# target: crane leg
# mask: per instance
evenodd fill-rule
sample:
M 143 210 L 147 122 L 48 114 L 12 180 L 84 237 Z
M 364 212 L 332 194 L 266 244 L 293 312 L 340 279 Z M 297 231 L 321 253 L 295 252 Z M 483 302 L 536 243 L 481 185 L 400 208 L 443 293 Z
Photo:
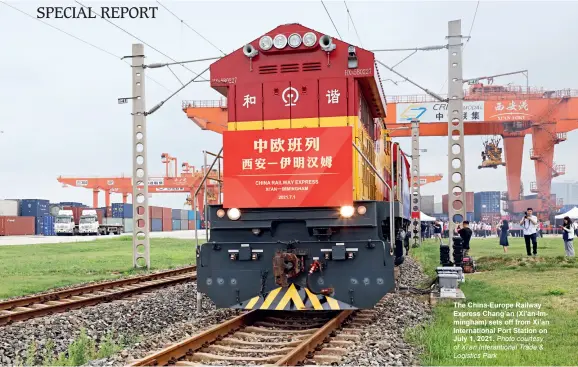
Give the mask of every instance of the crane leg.
M 110 190 L 105 190 L 105 205 L 106 207 L 110 207 L 111 205 L 111 197 Z
M 123 193 L 122 199 L 123 203 L 127 203 L 127 199 L 128 195 L 127 193 Z
M 95 188 L 94 190 L 93 188 L 93 208 L 97 208 L 98 206 L 98 200 L 99 192 L 100 190 Z
M 554 138 L 556 125 L 553 123 L 543 123 L 532 128 L 532 139 L 534 154 L 539 158 L 534 161 L 538 194 L 538 198 L 542 199 L 542 203 L 546 204 L 550 200 L 554 149 L 555 143 Z M 548 207 L 543 207 L 540 211 L 547 211 Z
M 520 195 L 522 162 L 524 143 L 524 136 L 516 136 L 514 137 L 504 137 L 504 154 L 506 170 L 508 195 L 508 200 L 519 200 Z

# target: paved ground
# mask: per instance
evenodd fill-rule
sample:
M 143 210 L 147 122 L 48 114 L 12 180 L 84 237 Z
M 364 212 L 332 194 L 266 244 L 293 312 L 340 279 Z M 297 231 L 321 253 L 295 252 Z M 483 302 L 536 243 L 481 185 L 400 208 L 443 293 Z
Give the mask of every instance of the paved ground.
M 112 235 L 108 236 L 6 236 L 8 237 L 0 236 L 0 246 L 11 245 L 21 245 L 44 244 L 66 243 L 75 242 L 84 242 L 99 239 L 111 238 L 117 236 Z M 174 238 L 191 239 L 195 238 L 195 230 L 188 230 L 186 231 L 160 232 L 151 232 L 150 234 L 151 238 Z M 206 238 L 206 234 L 205 230 L 198 230 L 197 233 L 198 238 L 202 239 Z M 131 236 L 133 233 L 126 233 L 121 236 Z

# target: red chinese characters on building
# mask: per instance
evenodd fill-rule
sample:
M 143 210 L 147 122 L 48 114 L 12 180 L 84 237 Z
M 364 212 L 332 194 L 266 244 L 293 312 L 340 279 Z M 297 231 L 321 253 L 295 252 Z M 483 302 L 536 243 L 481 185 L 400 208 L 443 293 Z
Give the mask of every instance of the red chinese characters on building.
M 351 205 L 353 200 L 352 161 L 352 127 L 331 127 L 329 128 L 283 129 L 248 131 L 226 131 L 223 135 L 224 146 L 223 153 L 225 157 L 223 170 L 224 196 L 224 208 L 304 207 L 315 207 Z

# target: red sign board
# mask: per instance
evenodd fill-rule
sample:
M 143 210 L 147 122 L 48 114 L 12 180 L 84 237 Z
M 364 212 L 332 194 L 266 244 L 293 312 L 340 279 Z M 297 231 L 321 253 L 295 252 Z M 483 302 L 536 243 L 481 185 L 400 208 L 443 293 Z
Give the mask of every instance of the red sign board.
M 224 199 L 223 204 L 225 208 L 311 207 L 318 207 L 351 205 L 353 201 L 352 127 L 330 127 L 323 128 L 283 129 L 248 131 L 224 131 L 223 136 L 223 148 L 224 164 L 223 171 Z

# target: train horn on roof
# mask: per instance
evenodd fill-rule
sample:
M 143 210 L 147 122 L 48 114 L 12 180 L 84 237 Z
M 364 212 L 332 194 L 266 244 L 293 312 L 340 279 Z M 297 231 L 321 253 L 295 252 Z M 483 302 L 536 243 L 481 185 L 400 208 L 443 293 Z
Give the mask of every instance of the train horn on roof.
M 243 52 L 247 57 L 251 58 L 257 55 L 259 51 L 250 44 L 246 44 L 243 48 Z
M 320 38 L 319 43 L 319 44 L 322 50 L 328 52 L 329 52 L 335 49 L 336 45 L 333 42 L 331 37 L 327 35 L 324 35 Z

